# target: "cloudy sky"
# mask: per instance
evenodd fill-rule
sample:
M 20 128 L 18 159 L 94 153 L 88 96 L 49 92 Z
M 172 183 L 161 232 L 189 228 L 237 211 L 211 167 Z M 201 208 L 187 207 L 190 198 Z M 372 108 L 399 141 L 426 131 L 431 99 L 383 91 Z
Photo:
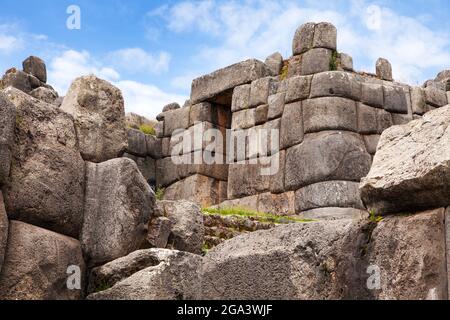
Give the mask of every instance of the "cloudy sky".
M 330 21 L 338 27 L 338 50 L 353 56 L 356 69 L 373 72 L 376 59 L 382 56 L 392 61 L 395 79 L 417 85 L 434 76 L 442 69 L 450 69 L 450 2 L 446 0 L 390 0 L 279 1 L 252 0 L 244 1 L 167 1 L 117 0 L 16 0 L 3 2 L 0 14 L 0 67 L 1 72 L 13 66 L 20 67 L 23 59 L 30 55 L 40 56 L 46 61 L 49 74 L 49 82 L 64 96 L 73 79 L 78 76 L 93 73 L 113 83 L 123 90 L 127 110 L 155 118 L 165 104 L 175 101 L 183 104 L 189 95 L 191 82 L 193 78 L 247 58 L 263 59 L 277 50 L 286 58 L 292 54 L 291 44 L 296 28 L 306 21 Z M 81 29 L 67 29 L 68 9 L 72 5 L 79 6 L 81 13 Z

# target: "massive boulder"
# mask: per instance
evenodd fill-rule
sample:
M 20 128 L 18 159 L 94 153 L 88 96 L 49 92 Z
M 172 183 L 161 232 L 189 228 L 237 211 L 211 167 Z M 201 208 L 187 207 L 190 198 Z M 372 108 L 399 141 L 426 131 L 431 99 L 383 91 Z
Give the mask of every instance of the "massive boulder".
M 180 201 L 158 201 L 158 215 L 168 218 L 171 222 L 170 233 L 168 239 L 168 246 L 176 250 L 184 251 L 196 254 L 201 254 L 205 233 L 203 219 L 203 214 L 199 206 L 192 202 L 182 200 Z M 154 220 L 154 225 L 150 224 L 148 229 L 152 230 L 159 227 L 158 220 Z
M 7 244 L 9 223 L 7 215 L 4 204 L 3 196 L 1 190 L 0 193 L 0 272 L 1 272 L 4 260 L 4 257 Z
M 43 60 L 39 58 L 34 56 L 31 56 L 22 62 L 24 72 L 25 72 L 34 76 L 44 83 L 48 82 L 47 81 L 47 75 L 46 66 Z
M 120 90 L 109 83 L 91 75 L 78 78 L 73 82 L 60 108 L 74 117 L 75 121 L 75 126 L 77 133 L 82 156 L 84 160 L 97 163 L 120 157 L 126 149 L 127 145 L 127 136 L 125 124 L 124 101 Z
M 11 86 L 26 93 L 30 93 L 33 90 L 41 86 L 42 85 L 41 81 L 32 75 L 27 73 L 23 71 L 20 71 L 14 68 L 8 70 L 2 78 L 1 83 L 4 88 Z
M 367 207 L 381 215 L 406 211 L 416 211 L 449 206 L 450 202 L 450 131 L 448 127 L 450 120 L 450 105 L 426 113 L 422 118 L 401 126 L 394 126 L 383 132 L 378 147 L 371 170 L 367 176 L 362 181 L 360 188 L 362 198 Z
M 0 92 L 0 186 L 5 182 L 9 175 L 12 155 L 11 152 L 14 142 L 14 134 L 16 119 L 16 111 L 14 106 L 2 92 Z
M 14 88 L 8 88 L 4 90 L 7 99 L 16 107 L 15 134 L 15 143 L 12 149 L 13 159 L 9 178 L 3 189 L 3 193 L 9 218 L 22 221 L 73 237 L 78 238 L 83 219 L 84 173 L 84 162 L 80 154 L 75 130 L 72 117 L 53 106 L 38 100 Z
M 202 257 L 188 253 L 163 249 L 150 249 L 133 252 L 129 255 L 92 270 L 90 277 L 89 293 L 88 299 L 93 300 L 197 300 L 201 298 L 201 269 Z
M 131 159 L 121 158 L 98 164 L 88 162 L 86 166 L 86 186 L 84 212 L 84 221 L 81 236 L 82 247 L 89 266 L 97 266 L 126 255 L 140 248 L 146 236 L 148 222 L 154 210 L 155 195 L 140 172 L 136 164 Z
M 39 100 L 41 100 L 47 103 L 56 105 L 56 99 L 58 98 L 58 94 L 54 89 L 46 87 L 39 87 L 30 92 L 30 95 Z
M 0 275 L 0 299 L 5 300 L 76 300 L 81 298 L 83 291 L 71 286 L 77 282 L 73 282 L 68 277 L 80 275 L 80 288 L 83 288 L 85 266 L 83 261 L 80 243 L 76 240 L 41 228 L 17 221 L 10 221 L 8 244 L 3 268 Z

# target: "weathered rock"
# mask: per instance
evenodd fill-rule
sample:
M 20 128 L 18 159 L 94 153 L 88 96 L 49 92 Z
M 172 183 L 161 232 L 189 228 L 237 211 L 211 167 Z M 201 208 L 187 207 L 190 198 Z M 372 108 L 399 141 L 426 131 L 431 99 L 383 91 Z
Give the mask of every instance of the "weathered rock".
M 82 155 L 84 160 L 98 163 L 119 157 L 123 154 L 127 146 L 127 136 L 125 126 L 125 122 L 124 101 L 120 90 L 109 83 L 91 75 L 78 78 L 73 82 L 60 108 L 74 117 L 76 130 Z
M 7 244 L 8 236 L 8 231 L 9 223 L 6 211 L 5 209 L 3 195 L 1 191 L 0 192 L 0 275 L 2 268 Z
M 294 198 L 295 200 L 294 192 L 287 192 L 285 193 L 275 194 L 267 193 L 263 193 L 258 196 L 258 209 L 257 207 L 258 212 L 268 213 L 275 215 L 295 215 L 295 209 Z
M 415 114 L 422 115 L 427 111 L 425 93 L 423 89 L 419 87 L 413 87 L 411 91 L 412 108 L 412 112 Z
M 201 269 L 202 257 L 184 252 L 173 251 L 164 249 L 148 249 L 134 252 L 127 256 L 111 262 L 101 267 L 94 269 L 91 273 L 90 292 L 99 291 L 88 296 L 88 300 L 197 300 L 201 298 Z
M 33 76 L 22 71 L 19 71 L 15 69 L 11 69 L 2 77 L 2 86 L 6 88 L 6 87 L 10 86 L 22 91 L 26 93 L 29 93 L 36 88 L 40 87 L 40 81 Z
M 351 99 L 359 101 L 361 97 L 361 83 L 351 74 L 345 72 L 337 71 L 331 71 L 329 72 L 325 72 L 314 75 L 312 80 L 310 98 L 322 97 L 329 96 L 337 96 Z
M 374 108 L 363 104 L 358 102 L 358 132 L 362 134 L 380 134 L 386 129 L 392 126 L 393 122 L 392 117 L 390 113 L 382 109 Z
M 175 250 L 184 251 L 196 254 L 201 254 L 204 240 L 204 235 L 203 214 L 199 206 L 189 201 L 182 200 L 180 201 L 161 201 L 159 205 L 164 213 L 164 216 L 168 218 L 172 223 L 171 232 L 168 241 L 168 245 L 175 249 Z
M 254 107 L 268 103 L 268 96 L 272 94 L 276 93 L 275 86 L 275 82 L 274 78 L 270 77 L 266 77 L 254 81 L 251 83 L 250 98 L 250 103 L 249 107 Z
M 81 279 L 81 289 L 85 280 L 84 274 L 85 268 L 80 243 L 76 240 L 41 228 L 17 221 L 10 221 L 8 243 L 4 263 L 0 277 L 0 299 L 5 300 L 76 300 L 82 298 L 82 290 L 68 290 L 68 283 L 73 284 L 68 277 L 72 275 L 77 276 L 68 268 L 72 266 L 79 268 Z
M 377 266 L 380 271 L 381 289 L 374 291 L 374 299 L 381 300 L 447 300 L 447 276 L 446 271 L 444 209 L 440 209 L 413 215 L 402 215 L 387 217 L 377 225 L 372 234 L 372 238 L 367 249 L 369 266 Z
M 361 96 L 361 102 L 367 105 L 368 105 L 379 108 L 383 108 L 384 104 L 384 101 L 383 86 L 379 84 L 373 83 L 362 83 L 361 86 L 362 91 Z
M 415 120 L 405 125 L 392 127 L 384 132 L 381 137 L 371 170 L 361 183 L 361 196 L 367 207 L 382 215 L 407 211 L 416 211 L 439 207 L 445 207 L 450 205 L 450 150 L 448 146 L 450 142 L 450 133 L 447 129 L 450 118 L 450 105 L 426 113 L 422 120 Z
M 283 113 L 285 104 L 285 93 L 278 93 L 273 95 L 269 96 L 268 101 L 268 120 L 276 119 L 281 117 Z
M 253 127 L 256 125 L 255 109 L 245 109 L 247 110 L 243 110 L 236 112 L 234 112 L 232 116 L 232 121 L 231 128 L 234 129 L 245 129 Z
M 431 105 L 435 107 L 441 107 L 447 105 L 447 99 L 446 92 L 445 90 L 441 90 L 431 87 L 430 88 L 426 88 L 424 89 L 426 101 L 426 103 Z
M 356 104 L 353 100 L 336 97 L 322 97 L 324 98 L 309 99 L 302 102 L 304 129 L 305 133 L 310 133 L 328 130 L 340 130 L 357 131 L 357 119 Z
M 307 51 L 312 48 L 313 44 L 314 36 L 315 24 L 313 23 L 306 23 L 298 28 L 295 33 L 293 41 L 293 55 L 298 55 L 303 53 Z
M 377 77 L 383 80 L 389 81 L 393 81 L 392 71 L 392 67 L 389 61 L 383 58 L 379 58 L 376 63 L 376 73 Z
M 376 135 L 367 135 L 363 136 L 364 141 L 366 146 L 367 152 L 372 155 L 374 155 L 376 152 L 380 137 L 380 135 Z
M 408 114 L 408 107 L 406 95 L 402 87 L 398 86 L 383 86 L 384 94 L 384 108 L 386 111 L 398 113 L 403 114 Z
M 10 172 L 11 162 L 12 157 L 11 150 L 13 148 L 14 140 L 14 135 L 16 119 L 16 112 L 15 107 L 8 99 L 4 94 L 0 92 L 0 185 L 4 184 L 9 176 Z
M 257 125 L 266 123 L 268 119 L 268 105 L 261 105 L 255 109 L 255 124 Z
M 81 236 L 82 247 L 89 266 L 95 266 L 118 258 L 140 248 L 146 236 L 148 222 L 154 211 L 155 195 L 139 171 L 137 166 L 131 159 L 121 158 L 98 164 L 88 162 L 86 166 L 86 196 L 84 208 L 84 221 Z
M 190 108 L 182 108 L 179 109 L 168 111 L 164 114 L 164 137 L 170 137 L 177 130 L 181 130 L 189 128 L 189 122 Z
M 250 93 L 251 87 L 250 83 L 245 85 L 239 86 L 234 89 L 233 93 L 231 110 L 233 111 L 231 112 L 236 112 L 241 110 L 248 109 L 250 105 Z
M 299 219 L 307 219 L 317 221 L 330 221 L 347 219 L 356 220 L 367 219 L 369 216 L 368 212 L 364 210 L 352 208 L 327 207 L 326 207 L 322 207 L 324 208 L 319 208 L 307 210 L 302 212 L 297 212 L 296 215 Z
M 23 62 L 23 71 L 34 76 L 44 83 L 48 82 L 47 81 L 47 75 L 46 66 L 43 60 L 39 58 L 34 56 L 30 56 L 25 60 Z
M 336 50 L 337 46 L 337 30 L 335 26 L 330 23 L 324 22 L 316 24 L 314 32 L 313 47 L 316 48 L 325 48 L 333 50 Z
M 260 231 L 240 236 L 226 242 L 212 250 L 203 258 L 202 290 L 204 299 L 230 300 L 241 299 L 247 300 L 284 299 L 290 300 L 295 299 L 303 300 L 314 299 L 336 299 L 355 298 L 365 285 L 364 275 L 356 267 L 355 258 L 360 255 L 360 247 L 364 241 L 364 237 L 360 236 L 358 224 L 348 220 L 341 220 L 303 224 L 294 224 L 282 226 L 266 231 Z
M 132 112 L 125 114 L 125 121 L 126 127 L 136 129 L 140 129 L 140 127 L 144 125 L 147 126 L 154 127 L 156 123 L 153 121 L 145 117 Z
M 30 95 L 37 99 L 45 102 L 50 104 L 54 104 L 56 99 L 58 98 L 58 93 L 54 90 L 50 88 L 46 87 L 39 87 L 30 92 Z
M 235 87 L 249 83 L 255 80 L 269 75 L 270 72 L 263 62 L 256 60 L 247 60 L 216 71 L 212 73 L 193 80 L 191 94 L 191 103 L 195 104 L 200 102 L 212 100 L 219 95 L 225 93 Z
M 52 105 L 40 101 L 14 88 L 7 88 L 4 92 L 7 98 L 16 107 L 16 118 L 15 143 L 12 150 L 13 158 L 9 180 L 3 189 L 6 207 L 10 219 L 22 221 L 73 237 L 78 238 L 83 219 L 84 169 L 84 162 L 80 155 L 76 133 L 72 117 Z
M 138 130 L 134 129 L 127 129 L 128 144 L 127 151 L 129 153 L 138 156 L 145 157 L 147 154 L 147 144 L 146 135 L 142 132 Z
M 234 199 L 248 196 L 270 191 L 270 176 L 262 174 L 263 167 L 261 159 L 254 164 L 243 162 L 234 163 L 229 165 L 228 190 L 228 195 L 229 199 Z
M 350 132 L 326 131 L 324 132 L 307 135 L 303 143 L 288 149 L 286 161 L 286 173 L 285 182 L 287 190 L 296 190 L 307 185 L 328 180 L 336 180 L 353 181 L 357 182 L 369 172 L 371 163 L 371 157 L 366 151 L 364 143 L 359 135 Z
M 343 70 L 348 71 L 353 71 L 353 58 L 349 55 L 344 53 L 340 53 L 340 65 Z
M 285 98 L 285 102 L 288 103 L 298 100 L 302 100 L 308 98 L 310 91 L 311 86 L 312 76 L 298 76 L 296 77 L 292 77 L 287 80 L 287 89 Z
M 162 141 L 156 137 L 151 135 L 146 135 L 147 153 L 148 155 L 154 159 L 158 159 L 162 157 Z
M 168 244 L 169 237 L 171 233 L 172 223 L 170 219 L 166 217 L 155 217 L 150 220 L 149 224 L 147 237 L 147 241 L 151 248 L 166 248 Z
M 156 160 L 150 157 L 140 157 L 125 153 L 123 157 L 133 160 L 137 165 L 142 175 L 149 184 L 155 184 L 156 182 Z
M 300 72 L 301 75 L 310 75 L 322 72 L 330 71 L 330 62 L 332 58 L 332 51 L 328 49 L 322 48 L 316 48 L 305 52 L 302 56 Z
M 327 181 L 310 185 L 300 189 L 295 194 L 295 202 L 296 212 L 301 212 L 313 209 L 328 207 L 333 207 L 365 209 L 359 195 L 358 182 L 340 181 Z
M 283 65 L 283 59 L 282 55 L 278 52 L 276 52 L 266 58 L 265 63 L 270 72 L 271 76 L 278 76 L 280 73 L 282 69 Z
M 165 106 L 162 111 L 164 113 L 169 111 L 176 110 L 181 108 L 179 104 L 175 102 L 176 103 L 171 103 Z
M 300 143 L 303 141 L 304 135 L 303 124 L 302 105 L 301 101 L 289 104 L 288 103 L 285 107 L 283 115 L 281 120 L 280 137 L 280 148 L 285 149 Z

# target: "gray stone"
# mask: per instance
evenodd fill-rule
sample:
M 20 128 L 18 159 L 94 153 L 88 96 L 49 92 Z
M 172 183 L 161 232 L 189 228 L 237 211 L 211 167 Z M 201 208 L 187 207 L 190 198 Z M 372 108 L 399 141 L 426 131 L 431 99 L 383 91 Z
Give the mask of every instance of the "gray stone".
M 15 143 L 12 148 L 13 157 L 9 178 L 3 189 L 3 193 L 9 218 L 13 220 L 19 220 L 45 228 L 59 233 L 78 238 L 83 218 L 84 181 L 84 162 L 81 156 L 73 121 L 72 117 L 54 106 L 35 99 L 28 95 L 14 88 L 8 88 L 3 91 L 7 99 L 14 105 L 16 110 L 15 125 Z
M 225 107 L 218 105 L 213 105 L 209 103 L 202 103 L 191 106 L 190 110 L 189 123 L 189 128 L 199 122 L 207 122 L 212 123 L 219 126 L 229 128 L 231 124 L 231 113 L 229 107 Z
M 270 176 L 269 181 L 270 179 L 270 191 L 273 193 L 283 193 L 285 189 L 284 183 L 285 177 L 285 170 L 286 154 L 286 150 L 282 150 L 278 153 L 271 156 L 274 157 L 278 157 L 274 159 L 274 163 L 278 163 L 278 169 L 274 175 Z
M 344 53 L 340 53 L 340 58 L 341 68 L 346 71 L 353 71 L 353 58 L 349 55 Z
M 196 254 L 201 254 L 204 240 L 204 233 L 205 235 L 203 220 L 203 214 L 199 206 L 195 203 L 183 200 L 178 201 L 162 201 L 158 203 L 164 213 L 164 216 L 168 218 L 171 222 L 171 232 L 168 241 L 168 246 L 175 250 L 184 251 Z
M 142 132 L 138 130 L 134 129 L 128 129 L 127 131 L 128 141 L 128 145 L 127 152 L 134 155 L 144 157 L 147 155 L 147 146 L 146 135 Z
M 274 89 L 274 78 L 270 77 L 267 77 L 256 80 L 251 83 L 250 98 L 250 107 L 255 107 L 264 104 L 268 104 L 268 96 L 277 92 Z
M 295 33 L 295 35 L 293 41 L 293 55 L 298 55 L 303 53 L 307 51 L 312 48 L 313 44 L 314 36 L 315 24 L 313 23 L 306 23 L 298 28 Z
M 5 88 L 9 86 L 13 87 L 26 93 L 29 93 L 36 88 L 40 86 L 40 81 L 33 76 L 22 71 L 19 71 L 13 68 L 13 69 L 8 70 L 2 79 L 2 86 Z
M 147 182 L 156 181 L 156 160 L 153 159 L 149 157 L 140 157 L 125 153 L 123 157 L 133 160 L 137 165 L 143 177 L 144 177 Z
M 78 78 L 73 82 L 60 108 L 74 117 L 76 130 L 82 155 L 84 160 L 98 163 L 121 156 L 127 148 L 127 136 L 125 126 L 125 121 L 124 102 L 121 91 L 109 83 L 91 75 Z
M 316 24 L 314 34 L 313 47 L 316 48 L 328 48 L 326 49 L 336 50 L 337 46 L 337 30 L 335 26 L 330 23 L 324 22 Z
M 172 110 L 164 113 L 164 137 L 170 137 L 177 130 L 183 130 L 188 128 L 189 124 L 190 108 L 182 108 L 180 109 Z
M 156 137 L 159 138 L 163 138 L 164 136 L 164 121 L 160 121 L 155 125 L 155 129 Z
M 82 247 L 89 266 L 96 266 L 120 257 L 140 248 L 146 236 L 148 222 L 154 211 L 155 195 L 139 171 L 137 165 L 130 159 L 123 158 L 111 160 L 100 164 L 86 163 L 86 198 L 84 208 L 84 221 L 81 236 Z
M 287 150 L 285 183 L 286 190 L 296 190 L 307 185 L 328 180 L 339 180 L 359 182 L 362 177 L 366 176 L 370 169 L 371 163 L 371 157 L 366 151 L 364 143 L 359 135 L 351 132 L 325 131 L 324 132 L 306 135 L 305 139 L 302 144 L 293 147 Z
M 382 134 L 372 168 L 367 176 L 363 179 L 360 187 L 362 198 L 367 207 L 382 215 L 407 211 L 417 211 L 440 207 L 450 206 L 450 175 L 449 170 L 450 150 L 447 146 L 450 142 L 450 133 L 446 129 L 450 120 L 450 105 L 426 113 L 421 120 L 415 120 L 405 125 L 391 127 Z
M 300 189 L 295 193 L 295 204 L 296 212 L 301 212 L 313 209 L 328 207 L 352 208 L 365 210 L 359 195 L 358 182 L 340 181 L 326 181 L 307 186 Z
M 216 71 L 212 73 L 193 80 L 191 94 L 191 103 L 196 104 L 200 102 L 214 100 L 214 98 L 238 86 L 249 83 L 255 80 L 268 76 L 270 72 L 264 63 L 257 60 L 247 60 Z
M 263 193 L 258 196 L 258 212 L 269 213 L 269 214 L 278 215 L 290 216 L 295 214 L 294 198 L 294 192 L 287 192 L 285 193 L 276 194 L 268 193 Z
M 428 87 L 424 89 L 426 101 L 426 103 L 431 105 L 435 107 L 441 107 L 447 105 L 447 96 L 445 91 L 444 90 L 440 90 L 432 87 Z
M 444 82 L 440 82 L 433 80 L 429 80 L 424 83 L 423 88 L 432 88 L 443 91 L 446 91 L 446 85 Z
M 372 107 L 363 104 L 358 102 L 358 132 L 362 134 L 380 134 L 386 129 L 392 126 L 393 122 L 391 114 L 385 110 Z
M 4 264 L 0 276 L 0 299 L 5 300 L 77 300 L 82 298 L 82 290 L 70 290 L 67 285 L 71 273 L 67 273 L 70 266 L 76 266 L 80 268 L 81 276 L 81 288 L 83 288 L 85 280 L 84 274 L 85 268 L 80 244 L 77 240 L 28 224 L 16 221 L 11 221 L 9 227 L 8 245 L 6 251 Z
M 234 163 L 229 165 L 228 188 L 228 195 L 229 199 L 235 199 L 258 194 L 264 192 L 268 192 L 270 189 L 270 176 L 263 175 L 261 169 L 263 167 L 259 161 L 254 164 L 247 162 L 242 162 Z
M 373 106 L 374 107 L 383 108 L 384 104 L 384 101 L 383 86 L 379 84 L 373 83 L 362 83 L 361 85 L 362 87 L 361 102 L 367 105 Z
M 265 63 L 267 67 L 270 71 L 271 76 L 278 76 L 280 73 L 282 69 L 283 65 L 283 59 L 282 55 L 278 52 L 276 52 L 266 58 Z
M 92 270 L 90 284 L 90 292 L 96 292 L 90 294 L 87 299 L 90 300 L 192 300 L 201 298 L 201 271 L 202 257 L 196 255 L 184 252 L 174 251 L 163 249 L 149 249 L 134 252 L 127 256 L 116 260 L 98 268 Z
M 157 160 L 156 165 L 156 177 L 157 185 L 161 187 L 166 187 L 179 180 L 180 178 L 178 166 L 174 162 L 171 157 L 161 159 Z
M 285 100 L 285 93 L 277 93 L 277 94 L 269 96 L 268 101 L 268 120 L 279 118 L 282 116 L 284 110 Z
M 332 58 L 332 51 L 328 49 L 322 48 L 316 48 L 308 51 L 303 54 L 302 57 L 300 73 L 302 75 L 310 75 L 322 72 L 329 71 L 330 69 L 330 62 Z
M 348 219 L 355 220 L 359 220 L 368 218 L 368 213 L 364 210 L 352 208 L 338 208 L 329 207 L 325 208 L 321 208 L 313 209 L 301 212 L 297 212 L 296 216 L 300 219 L 307 219 L 317 221 L 330 221 Z
M 58 98 L 58 93 L 53 89 L 45 87 L 39 87 L 30 92 L 30 95 L 39 100 L 41 100 L 47 103 L 54 104 L 56 99 Z
M 328 130 L 340 130 L 357 131 L 357 120 L 356 103 L 352 100 L 336 97 L 322 97 L 324 98 L 309 99 L 302 102 L 304 129 L 305 133 L 310 133 Z
M 363 136 L 364 141 L 366 146 L 367 151 L 369 154 L 373 155 L 376 153 L 378 144 L 379 143 L 380 135 L 376 134 L 374 135 L 367 135 Z
M 154 136 L 150 135 L 146 135 L 147 153 L 148 155 L 154 159 L 158 159 L 162 157 L 162 140 L 157 138 Z
M 165 248 L 167 247 L 170 234 L 171 233 L 172 223 L 170 219 L 166 217 L 155 217 L 150 220 L 148 228 L 147 241 L 151 248 Z
M 381 273 L 381 289 L 373 291 L 375 300 L 447 300 L 447 280 L 445 250 L 444 208 L 412 215 L 402 215 L 386 217 L 383 221 L 379 223 L 373 232 L 367 251 L 367 258 L 369 265 L 378 266 Z
M 351 99 L 359 101 L 361 97 L 361 84 L 356 78 L 356 77 L 348 73 L 339 71 L 331 71 L 314 75 L 312 80 L 310 98 L 322 97 L 327 96 L 337 96 Z
M 23 71 L 34 76 L 44 83 L 48 82 L 47 81 L 47 75 L 46 66 L 43 60 L 39 58 L 34 56 L 30 56 L 25 60 L 23 62 Z
M 4 184 L 9 176 L 10 172 L 11 162 L 12 156 L 11 151 L 13 147 L 14 143 L 14 138 L 16 119 L 16 111 L 15 107 L 1 91 L 0 94 L 0 185 Z
M 232 102 L 232 106 L 231 108 L 232 112 L 236 112 L 241 110 L 248 109 L 250 105 L 250 93 L 251 87 L 250 83 L 245 85 L 239 86 L 234 89 L 233 94 Z
M 414 114 L 423 115 L 426 111 L 426 102 L 425 93 L 423 89 L 419 87 L 413 87 L 411 91 L 412 107 L 412 111 Z
M 175 102 L 176 103 L 171 103 L 165 106 L 162 111 L 164 113 L 169 111 L 176 110 L 181 108 L 179 104 Z
M 408 123 L 413 120 L 413 115 L 411 114 L 405 114 L 391 113 L 392 118 L 394 125 L 403 125 Z M 427 108 L 427 112 L 435 108 L 430 109 L 427 105 L 426 110 Z
M 303 54 L 301 55 L 294 56 L 288 59 L 287 68 L 285 68 L 284 72 L 285 73 L 281 75 L 281 78 L 288 79 L 293 77 L 302 75 L 302 60 Z
M 255 110 L 256 109 L 245 109 L 247 110 L 243 110 L 236 112 L 235 111 L 232 115 L 232 122 L 231 129 L 245 129 L 253 127 L 256 125 Z
M 6 250 L 7 243 L 8 237 L 8 231 L 9 223 L 6 211 L 5 209 L 3 195 L 1 191 L 0 192 L 0 275 L 4 261 L 4 258 Z
M 450 208 L 449 206 L 446 210 L 445 215 L 445 226 L 446 246 L 446 250 L 447 268 L 447 282 L 449 278 L 450 280 Z M 450 298 L 450 286 L 448 289 L 448 295 Z
M 398 113 L 403 114 L 408 114 L 408 107 L 406 95 L 402 87 L 398 86 L 386 86 L 386 84 L 383 88 L 384 92 L 384 108 L 386 111 Z
M 389 81 L 393 81 L 392 71 L 392 67 L 389 61 L 383 58 L 379 58 L 376 63 L 376 73 L 377 77 L 383 80 Z
M 284 112 L 281 120 L 280 137 L 280 148 L 285 149 L 302 142 L 304 137 L 303 123 L 302 106 L 302 102 L 294 102 L 296 103 L 286 104 Z
M 285 98 L 285 102 L 288 103 L 293 102 L 299 100 L 307 99 L 309 97 L 310 91 L 311 86 L 312 76 L 298 76 L 287 79 L 287 89 Z
M 267 122 L 268 118 L 268 105 L 261 105 L 255 109 L 255 124 L 257 125 L 262 124 Z

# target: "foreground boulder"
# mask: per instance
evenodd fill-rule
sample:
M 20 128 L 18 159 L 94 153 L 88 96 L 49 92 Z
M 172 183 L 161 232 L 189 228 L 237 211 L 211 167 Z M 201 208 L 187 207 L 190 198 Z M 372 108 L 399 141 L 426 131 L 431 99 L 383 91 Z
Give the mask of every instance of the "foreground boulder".
M 91 300 L 197 300 L 201 298 L 201 269 L 202 257 L 188 253 L 163 249 L 150 249 L 133 252 L 129 255 L 92 270 L 90 277 L 89 292 L 95 292 L 87 297 Z
M 84 221 L 81 236 L 82 247 L 89 266 L 97 266 L 126 255 L 140 248 L 146 237 L 148 221 L 153 214 L 155 195 L 140 172 L 137 166 L 132 160 L 125 158 L 111 160 L 100 164 L 86 163 L 86 196 L 84 208 Z
M 1 272 L 4 260 L 4 257 L 6 249 L 8 236 L 8 232 L 9 222 L 7 216 L 7 215 L 4 204 L 2 192 L 0 190 L 0 272 Z
M 51 104 L 55 104 L 56 106 L 55 100 L 59 97 L 57 92 L 53 89 L 46 87 L 39 87 L 30 92 L 30 95 L 37 99 L 45 102 Z
M 7 212 L 10 219 L 23 221 L 50 230 L 73 237 L 78 238 L 83 219 L 84 177 L 84 162 L 80 154 L 77 141 L 77 137 L 71 116 L 61 111 L 54 106 L 35 99 L 28 95 L 14 88 L 8 88 L 4 90 L 7 99 L 16 107 L 15 134 L 15 143 L 12 149 L 13 158 L 9 178 L 3 189 Z
M 199 206 L 192 202 L 183 200 L 181 201 L 158 201 L 157 218 L 152 220 L 149 226 L 149 234 L 148 238 L 149 242 L 154 244 L 166 242 L 168 248 L 197 254 L 201 254 L 205 235 L 203 214 Z M 160 218 L 167 218 L 169 222 L 163 220 Z
M 12 155 L 11 154 L 11 150 L 13 146 L 14 142 L 14 132 L 16 120 L 16 111 L 14 106 L 3 93 L 0 92 L 0 185 L 4 183 L 9 175 Z
M 125 128 L 125 122 L 124 101 L 120 90 L 109 83 L 92 75 L 78 78 L 73 82 L 60 108 L 74 117 L 75 121 L 75 126 L 79 140 L 81 152 L 84 160 L 98 163 L 119 157 L 123 154 L 127 146 L 127 136 Z
M 83 285 L 85 269 L 80 244 L 77 240 L 37 227 L 17 221 L 10 221 L 8 245 L 4 265 L 0 274 L 0 300 L 76 300 L 81 298 L 81 290 L 70 290 L 67 284 L 71 265 L 78 267 L 81 275 L 81 289 Z
M 360 187 L 361 197 L 368 208 L 381 215 L 406 211 L 416 211 L 449 206 L 450 202 L 450 131 L 448 127 L 450 120 L 450 105 L 427 113 L 420 119 L 401 126 L 394 126 L 383 132 L 378 147 L 371 170 L 367 176 L 363 179 Z

